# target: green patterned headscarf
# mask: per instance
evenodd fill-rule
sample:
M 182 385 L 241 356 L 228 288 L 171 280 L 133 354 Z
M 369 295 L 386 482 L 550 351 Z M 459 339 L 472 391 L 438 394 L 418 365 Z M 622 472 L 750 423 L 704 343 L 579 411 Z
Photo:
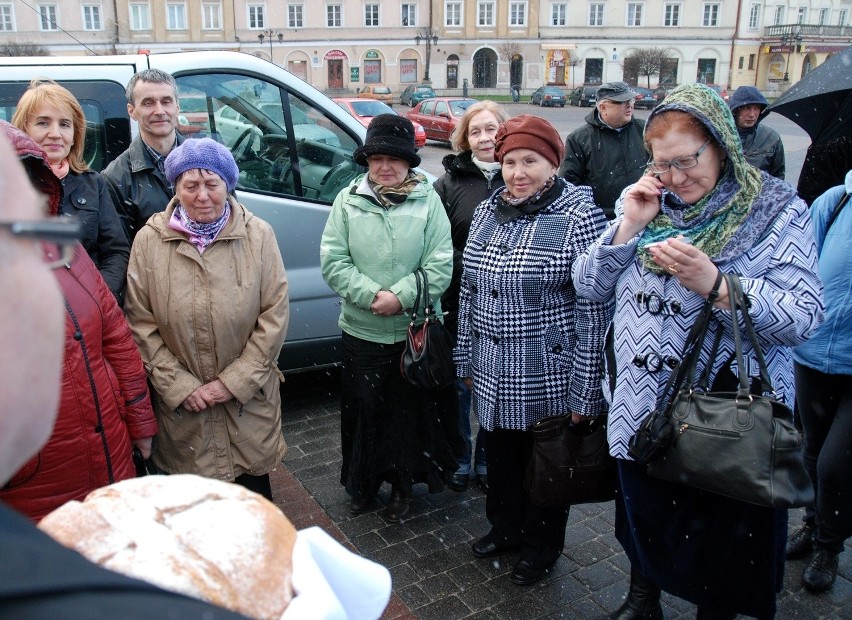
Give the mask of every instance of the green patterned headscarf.
M 651 243 L 682 235 L 689 237 L 695 247 L 703 251 L 715 262 L 730 260 L 750 249 L 776 216 L 795 195 L 795 191 L 784 182 L 778 183 L 746 162 L 733 117 L 726 103 L 716 92 L 702 84 L 684 84 L 671 92 L 660 106 L 653 111 L 646 124 L 646 130 L 660 114 L 675 110 L 691 114 L 706 127 L 715 142 L 723 148 L 727 155 L 723 170 L 713 190 L 695 204 L 687 204 L 671 192 L 663 191 L 661 210 L 642 233 L 639 244 L 640 249 Z M 641 249 L 641 258 L 646 268 L 656 273 L 665 273 L 664 269 L 653 262 L 649 253 Z

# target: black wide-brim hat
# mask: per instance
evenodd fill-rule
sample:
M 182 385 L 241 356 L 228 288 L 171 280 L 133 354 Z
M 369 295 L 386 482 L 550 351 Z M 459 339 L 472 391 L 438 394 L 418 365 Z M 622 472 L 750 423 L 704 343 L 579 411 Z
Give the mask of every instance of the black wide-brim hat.
M 413 167 L 420 166 L 421 160 L 415 149 L 415 137 L 414 126 L 410 120 L 396 114 L 387 113 L 374 117 L 367 129 L 365 144 L 355 149 L 353 153 L 353 158 L 358 164 L 366 167 L 368 165 L 367 158 L 372 155 L 386 155 L 406 161 Z

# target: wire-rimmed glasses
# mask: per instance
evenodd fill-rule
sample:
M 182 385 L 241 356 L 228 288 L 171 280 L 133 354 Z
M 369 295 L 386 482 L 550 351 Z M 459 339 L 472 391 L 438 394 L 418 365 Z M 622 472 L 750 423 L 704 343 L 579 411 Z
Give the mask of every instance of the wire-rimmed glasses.
M 694 154 L 680 157 L 673 160 L 657 162 L 650 159 L 646 165 L 647 170 L 653 174 L 663 174 L 669 171 L 671 166 L 681 171 L 695 167 L 698 163 L 698 158 L 712 141 L 708 139 Z
M 7 230 L 15 237 L 46 242 L 58 246 L 60 253 L 59 258 L 45 263 L 48 268 L 53 269 L 69 265 L 73 257 L 76 245 L 82 235 L 82 225 L 79 219 L 72 217 L 53 217 L 41 219 L 31 220 L 0 221 L 0 229 Z

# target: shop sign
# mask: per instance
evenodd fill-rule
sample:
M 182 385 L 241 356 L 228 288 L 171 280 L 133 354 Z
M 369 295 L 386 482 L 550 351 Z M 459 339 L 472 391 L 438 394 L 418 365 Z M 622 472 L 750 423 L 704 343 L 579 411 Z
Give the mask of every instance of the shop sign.
M 360 67 L 350 67 L 350 81 L 353 82 L 359 82 L 360 80 Z

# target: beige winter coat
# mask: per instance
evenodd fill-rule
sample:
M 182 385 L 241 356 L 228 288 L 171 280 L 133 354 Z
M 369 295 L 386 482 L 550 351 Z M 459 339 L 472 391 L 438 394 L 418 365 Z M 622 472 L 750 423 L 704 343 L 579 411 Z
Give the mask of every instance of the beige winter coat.
M 276 361 L 285 339 L 289 317 L 288 282 L 272 227 L 231 198 L 231 219 L 215 241 L 201 254 L 181 233 L 167 226 L 177 201 L 173 199 L 163 213 L 154 214 L 136 236 L 130 258 L 126 304 L 127 317 L 154 390 L 155 410 L 160 427 L 153 454 L 154 464 L 171 473 L 191 473 L 231 481 L 241 474 L 262 475 L 277 467 L 287 450 L 281 429 L 280 376 Z M 197 387 L 219 378 L 236 398 L 198 413 L 188 412 L 181 404 Z

